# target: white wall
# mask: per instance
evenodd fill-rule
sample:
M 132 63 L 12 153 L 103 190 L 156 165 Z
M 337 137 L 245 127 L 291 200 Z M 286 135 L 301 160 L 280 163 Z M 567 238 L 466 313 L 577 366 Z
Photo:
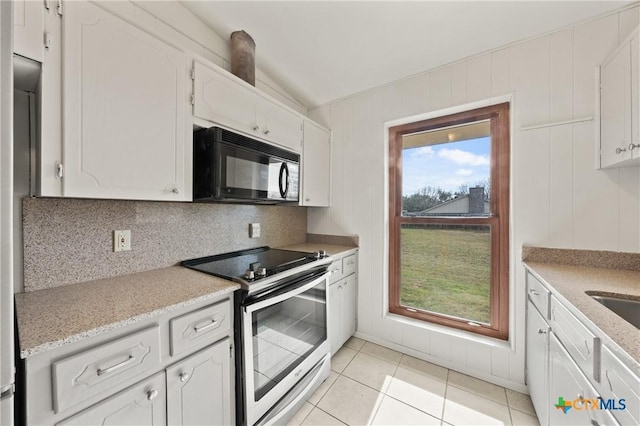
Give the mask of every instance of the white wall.
M 230 71 L 230 56 L 229 41 L 222 38 L 208 27 L 199 19 L 177 1 L 159 1 L 139 0 L 137 1 L 112 1 L 100 2 L 104 7 L 141 27 L 162 35 L 169 41 L 184 49 L 188 49 L 208 59 L 220 67 Z M 260 70 L 256 68 L 256 87 L 290 107 L 304 114 L 307 114 L 307 107 L 295 99 Z
M 521 127 L 595 116 L 595 67 L 639 24 L 638 6 L 474 57 L 326 105 L 312 111 L 309 116 L 333 129 L 332 176 L 332 208 L 310 208 L 308 212 L 308 232 L 321 234 L 360 235 L 358 306 L 358 333 L 377 342 L 467 373 L 524 391 L 525 277 L 520 259 L 522 243 L 530 243 L 552 247 L 640 252 L 640 168 L 595 171 L 595 137 L 594 122 L 521 131 Z M 386 202 L 384 191 L 386 180 L 384 122 L 508 94 L 513 95 L 512 136 L 512 227 L 511 323 L 510 346 L 401 319 L 386 315 L 385 241 L 387 229 L 385 218 Z

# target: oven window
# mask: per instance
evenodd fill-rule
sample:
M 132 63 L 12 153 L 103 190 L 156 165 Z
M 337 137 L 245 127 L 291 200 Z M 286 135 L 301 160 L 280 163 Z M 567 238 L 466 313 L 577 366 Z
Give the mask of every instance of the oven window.
M 259 400 L 271 389 L 289 374 L 310 354 L 327 339 L 326 323 L 326 280 L 318 285 L 300 294 L 273 305 L 264 308 L 252 314 L 252 324 L 253 334 L 252 339 L 254 359 L 254 383 L 255 401 Z

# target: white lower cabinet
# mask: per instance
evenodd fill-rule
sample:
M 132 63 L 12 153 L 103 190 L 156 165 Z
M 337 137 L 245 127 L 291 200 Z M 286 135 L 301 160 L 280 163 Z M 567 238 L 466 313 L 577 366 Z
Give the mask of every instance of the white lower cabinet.
M 167 417 L 169 425 L 226 425 L 231 424 L 231 396 L 229 392 L 231 376 L 229 338 L 211 346 L 171 367 L 166 370 L 167 392 Z
M 354 254 L 338 260 L 334 262 L 330 268 L 333 272 L 330 278 L 329 293 L 329 305 L 328 336 L 331 354 L 335 354 L 355 332 L 356 328 L 356 304 L 357 292 L 356 255 Z M 334 265 L 339 262 L 339 268 Z
M 600 387 L 602 393 L 602 397 L 607 400 L 621 424 L 635 425 L 640 424 L 640 379 L 614 355 L 612 351 L 605 345 L 602 349 L 602 363 Z M 624 407 L 622 402 L 624 399 Z
M 591 425 L 591 418 L 592 404 L 598 404 L 596 392 L 557 338 L 555 334 L 551 333 L 549 341 L 549 376 L 551 393 L 549 403 L 553 405 L 549 418 L 549 425 Z
M 233 338 L 231 300 L 228 296 L 214 301 L 204 302 L 149 319 L 139 324 L 110 332 L 35 355 L 24 360 L 26 425 L 54 424 L 59 425 L 227 425 L 235 423 L 234 371 L 231 344 Z
M 529 300 L 527 318 L 526 351 L 527 361 L 526 378 L 531 398 L 541 425 L 549 424 L 549 395 L 548 390 L 549 386 L 548 379 L 548 346 L 549 326 L 545 320 L 535 307 L 533 303 Z
M 548 289 L 528 271 L 527 276 L 528 289 L 526 349 L 527 383 L 533 404 L 541 425 L 618 425 L 637 424 L 640 419 L 640 378 L 627 366 L 635 363 L 630 357 L 618 348 L 617 355 L 606 345 L 613 342 L 592 323 L 580 319 L 571 311 L 575 309 L 559 297 L 549 285 Z M 540 312 L 540 308 L 549 315 L 546 319 Z M 634 369 L 639 369 L 636 362 Z
M 166 391 L 164 374 L 159 373 L 152 377 L 119 393 L 115 396 L 107 399 L 57 424 L 61 426 L 72 425 L 111 425 L 116 426 L 123 425 L 156 426 L 166 425 Z

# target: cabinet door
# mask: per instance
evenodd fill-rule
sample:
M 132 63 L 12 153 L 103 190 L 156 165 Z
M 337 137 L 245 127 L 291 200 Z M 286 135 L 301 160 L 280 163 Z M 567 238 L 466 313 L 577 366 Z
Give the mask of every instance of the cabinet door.
M 260 123 L 260 130 L 258 136 L 266 139 L 297 153 L 302 152 L 303 122 L 301 117 L 289 111 L 270 100 L 265 98 L 261 98 L 258 104 L 258 118 Z
M 551 425 L 584 425 L 597 424 L 591 422 L 596 420 L 591 412 L 599 411 L 594 407 L 599 403 L 597 394 L 586 378 L 580 371 L 577 365 L 552 331 L 549 341 L 549 353 L 550 407 L 549 421 Z M 571 406 L 563 409 L 563 404 Z
M 302 206 L 308 206 L 326 207 L 330 206 L 331 142 L 330 132 L 325 129 L 320 127 L 309 121 L 304 121 L 304 145 L 302 161 L 303 173 L 303 177 Z
M 526 368 L 527 383 L 531 398 L 541 425 L 549 425 L 549 407 L 550 403 L 548 391 L 548 372 L 547 368 L 548 346 L 548 340 L 549 328 L 542 316 L 537 310 L 530 300 L 527 305 L 526 355 Z
M 164 373 L 159 373 L 150 378 L 121 392 L 114 396 L 87 409 L 76 415 L 57 424 L 61 426 L 72 425 L 85 425 L 94 424 L 119 426 L 124 425 L 166 425 L 166 394 Z
M 631 152 L 628 148 L 631 138 L 631 46 L 627 44 L 619 49 L 613 57 L 601 67 L 601 154 L 601 167 L 608 167 L 631 158 Z
M 232 398 L 230 355 L 230 346 L 229 339 L 227 338 L 221 341 L 167 369 L 167 407 L 168 425 L 225 425 L 232 424 L 231 408 L 232 410 Z
M 342 295 L 341 287 L 344 283 L 344 279 L 334 283 L 329 286 L 328 324 L 328 339 L 330 343 L 330 349 L 332 356 L 340 349 L 341 329 Z
M 340 347 L 355 333 L 356 327 L 356 302 L 357 286 L 356 275 L 352 274 L 345 278 L 341 293 L 342 303 L 341 327 L 341 332 Z
M 195 61 L 194 66 L 194 99 L 193 116 L 226 126 L 232 129 L 253 135 L 260 130 L 256 117 L 256 108 L 257 96 L 247 88 L 242 86 L 232 74 L 227 73 L 223 70 L 217 71 Z
M 18 0 L 14 2 L 14 52 L 20 55 L 34 60 L 39 62 L 43 62 L 44 54 L 44 7 L 43 2 L 30 0 Z M 56 7 L 53 3 L 51 7 Z
M 185 119 L 189 107 L 187 91 L 188 65 L 185 55 L 181 51 L 135 27 L 90 2 L 66 2 L 63 26 L 63 118 L 64 128 L 63 151 L 63 196 L 79 197 L 162 200 L 190 200 L 191 155 L 185 152 L 187 136 L 191 134 Z
M 631 140 L 633 145 L 629 147 L 632 151 L 632 159 L 640 158 L 640 75 L 639 69 L 640 53 L 640 36 L 637 32 L 631 41 L 631 89 L 632 103 L 631 110 L 632 114 L 631 118 L 632 122 L 632 129 Z
M 601 362 L 602 368 L 601 384 L 602 396 L 614 408 L 613 415 L 624 425 L 640 424 L 640 378 L 623 363 L 607 346 L 603 345 Z M 620 401 L 625 400 L 626 409 L 621 409 Z

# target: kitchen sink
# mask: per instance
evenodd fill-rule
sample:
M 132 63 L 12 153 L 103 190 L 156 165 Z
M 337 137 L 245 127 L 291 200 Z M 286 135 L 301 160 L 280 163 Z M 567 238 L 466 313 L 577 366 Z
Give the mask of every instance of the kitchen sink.
M 627 299 L 609 296 L 597 295 L 589 294 L 592 298 L 618 315 L 636 327 L 640 329 L 640 300 Z

